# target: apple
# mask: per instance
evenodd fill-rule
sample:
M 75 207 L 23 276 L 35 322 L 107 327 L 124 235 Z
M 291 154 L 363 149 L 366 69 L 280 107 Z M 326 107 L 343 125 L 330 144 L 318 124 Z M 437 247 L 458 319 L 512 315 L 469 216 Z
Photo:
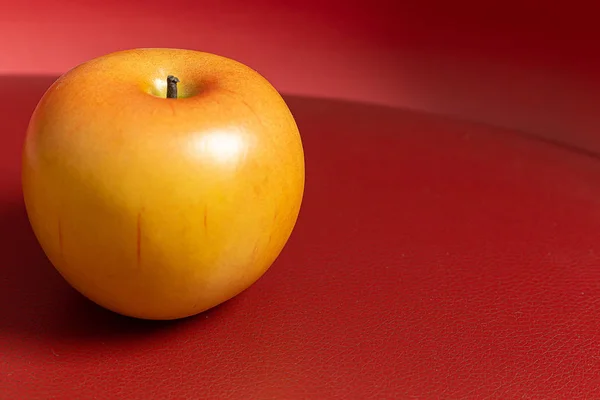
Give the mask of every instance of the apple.
M 116 313 L 143 319 L 167 320 L 192 316 L 231 299 L 252 285 L 268 270 L 285 246 L 295 226 L 303 199 L 305 172 L 303 145 L 294 117 L 279 93 L 260 73 L 237 61 L 210 53 L 181 49 L 132 49 L 108 54 L 81 64 L 60 77 L 42 97 L 32 115 L 24 143 L 22 165 L 22 186 L 26 210 L 33 230 L 48 259 L 68 283 L 88 299 Z

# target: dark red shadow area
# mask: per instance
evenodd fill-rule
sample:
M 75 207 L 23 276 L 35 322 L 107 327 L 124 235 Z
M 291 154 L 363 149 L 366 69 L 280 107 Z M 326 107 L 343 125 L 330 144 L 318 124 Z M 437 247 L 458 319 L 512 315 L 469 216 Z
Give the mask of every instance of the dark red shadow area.
M 94 397 L 139 399 L 156 398 L 252 399 L 351 398 L 600 398 L 600 162 L 596 156 L 496 128 L 378 106 L 310 98 L 286 97 L 302 133 L 306 155 L 306 193 L 300 217 L 290 241 L 269 272 L 246 292 L 216 309 L 178 323 L 149 323 L 120 317 L 91 304 L 69 288 L 47 262 L 30 229 L 22 205 L 19 182 L 20 147 L 30 113 L 52 78 L 1 78 L 0 87 L 21 88 L 11 100 L 0 100 L 4 132 L 0 154 L 1 188 L 0 267 L 0 398 Z

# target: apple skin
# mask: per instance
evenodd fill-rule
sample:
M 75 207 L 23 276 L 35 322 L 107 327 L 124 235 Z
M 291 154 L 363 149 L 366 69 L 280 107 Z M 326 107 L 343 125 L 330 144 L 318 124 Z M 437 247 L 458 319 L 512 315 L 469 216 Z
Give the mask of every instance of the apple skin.
M 234 60 L 209 53 L 180 49 L 134 49 L 112 53 L 86 62 L 65 73 L 43 95 L 30 120 L 23 149 L 22 186 L 27 213 L 34 232 L 47 257 L 67 282 L 88 299 L 116 313 L 143 319 L 167 320 L 193 316 L 236 296 L 257 281 L 273 263 L 289 239 L 299 215 L 305 184 L 304 152 L 298 129 L 290 110 L 276 89 L 261 74 Z M 166 99 L 166 76 L 173 75 L 180 79 L 178 99 Z

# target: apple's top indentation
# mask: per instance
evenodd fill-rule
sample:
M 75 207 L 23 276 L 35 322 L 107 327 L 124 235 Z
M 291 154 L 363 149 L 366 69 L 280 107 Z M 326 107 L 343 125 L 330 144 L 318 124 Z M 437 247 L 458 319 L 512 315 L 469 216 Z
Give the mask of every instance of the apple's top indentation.
M 162 99 L 176 98 L 181 99 L 192 97 L 200 93 L 200 83 L 192 77 L 182 72 L 185 76 L 180 79 L 177 75 L 167 74 L 163 71 L 157 71 L 151 79 L 144 82 L 140 86 L 143 92 Z M 174 86 L 177 94 L 176 97 L 170 97 L 168 92 L 169 88 Z

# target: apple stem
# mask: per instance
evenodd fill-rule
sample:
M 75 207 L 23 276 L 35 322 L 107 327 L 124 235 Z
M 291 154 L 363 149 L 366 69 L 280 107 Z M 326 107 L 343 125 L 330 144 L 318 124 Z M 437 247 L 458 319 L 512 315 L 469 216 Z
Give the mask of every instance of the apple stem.
M 178 78 L 174 76 L 170 75 L 167 78 L 167 95 L 166 97 L 170 99 L 176 99 L 177 97 L 177 83 L 180 82 Z

